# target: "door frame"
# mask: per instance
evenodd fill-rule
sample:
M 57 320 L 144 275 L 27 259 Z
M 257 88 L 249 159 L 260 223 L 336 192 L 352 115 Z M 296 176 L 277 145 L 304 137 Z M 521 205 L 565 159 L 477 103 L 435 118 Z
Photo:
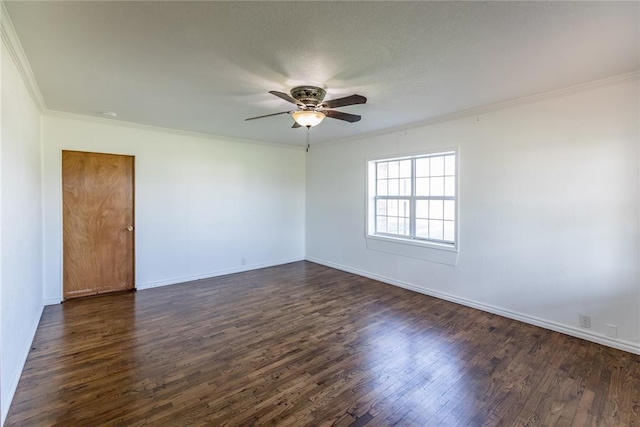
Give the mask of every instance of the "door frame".
M 102 154 L 126 156 L 132 157 L 133 161 L 133 215 L 134 221 L 133 256 L 133 291 L 137 291 L 137 251 L 136 236 L 137 222 L 136 199 L 137 188 L 136 171 L 136 155 L 118 152 L 96 151 L 91 151 L 80 149 L 64 148 L 60 148 L 58 152 L 57 173 L 59 181 L 58 185 L 59 217 L 58 231 L 59 235 L 60 250 L 59 267 L 59 293 L 59 302 L 62 303 L 66 301 L 64 297 L 64 207 L 63 194 L 64 194 L 62 170 L 62 152 L 69 151 L 98 154 Z M 47 259 L 43 256 L 43 262 Z M 103 295 L 107 294 L 98 294 L 98 296 Z

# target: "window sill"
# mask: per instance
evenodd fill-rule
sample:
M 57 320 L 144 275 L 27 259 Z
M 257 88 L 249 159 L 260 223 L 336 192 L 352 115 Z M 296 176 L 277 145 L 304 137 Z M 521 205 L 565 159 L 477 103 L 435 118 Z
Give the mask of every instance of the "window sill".
M 457 265 L 458 256 L 458 252 L 457 248 L 433 243 L 427 243 L 374 235 L 366 235 L 366 240 L 367 248 L 371 250 L 407 257 L 429 261 L 453 266 Z

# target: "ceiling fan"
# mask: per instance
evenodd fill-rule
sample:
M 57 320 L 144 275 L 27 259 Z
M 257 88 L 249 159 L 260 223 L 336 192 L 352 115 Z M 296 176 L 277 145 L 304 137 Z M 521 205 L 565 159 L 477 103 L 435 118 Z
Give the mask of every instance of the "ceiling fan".
M 355 94 L 350 96 L 326 101 L 323 101 L 326 94 L 325 90 L 321 88 L 313 86 L 300 86 L 291 89 L 290 95 L 282 92 L 274 91 L 270 91 L 269 93 L 289 102 L 296 105 L 298 109 L 254 117 L 245 119 L 246 121 L 285 114 L 291 114 L 295 122 L 291 128 L 296 128 L 305 127 L 309 128 L 319 124 L 323 121 L 325 117 L 346 121 L 352 123 L 359 121 L 362 116 L 338 111 L 331 109 L 333 108 L 366 103 L 367 98 L 363 96 Z

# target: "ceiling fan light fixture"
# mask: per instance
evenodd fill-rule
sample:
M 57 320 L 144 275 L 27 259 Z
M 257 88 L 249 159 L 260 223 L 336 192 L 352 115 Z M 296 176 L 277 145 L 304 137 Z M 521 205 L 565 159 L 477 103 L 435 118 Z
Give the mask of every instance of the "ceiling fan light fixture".
M 313 127 L 321 123 L 326 116 L 322 112 L 314 111 L 295 111 L 292 115 L 294 120 L 300 125 L 306 127 Z

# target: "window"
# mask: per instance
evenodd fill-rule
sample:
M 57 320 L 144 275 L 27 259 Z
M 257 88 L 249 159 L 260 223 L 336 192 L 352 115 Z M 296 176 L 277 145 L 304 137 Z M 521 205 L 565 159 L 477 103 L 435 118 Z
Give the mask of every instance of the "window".
M 368 235 L 408 240 L 417 243 L 456 248 L 457 234 L 457 154 L 455 150 L 450 151 L 386 159 L 368 161 L 369 181 L 369 196 Z

